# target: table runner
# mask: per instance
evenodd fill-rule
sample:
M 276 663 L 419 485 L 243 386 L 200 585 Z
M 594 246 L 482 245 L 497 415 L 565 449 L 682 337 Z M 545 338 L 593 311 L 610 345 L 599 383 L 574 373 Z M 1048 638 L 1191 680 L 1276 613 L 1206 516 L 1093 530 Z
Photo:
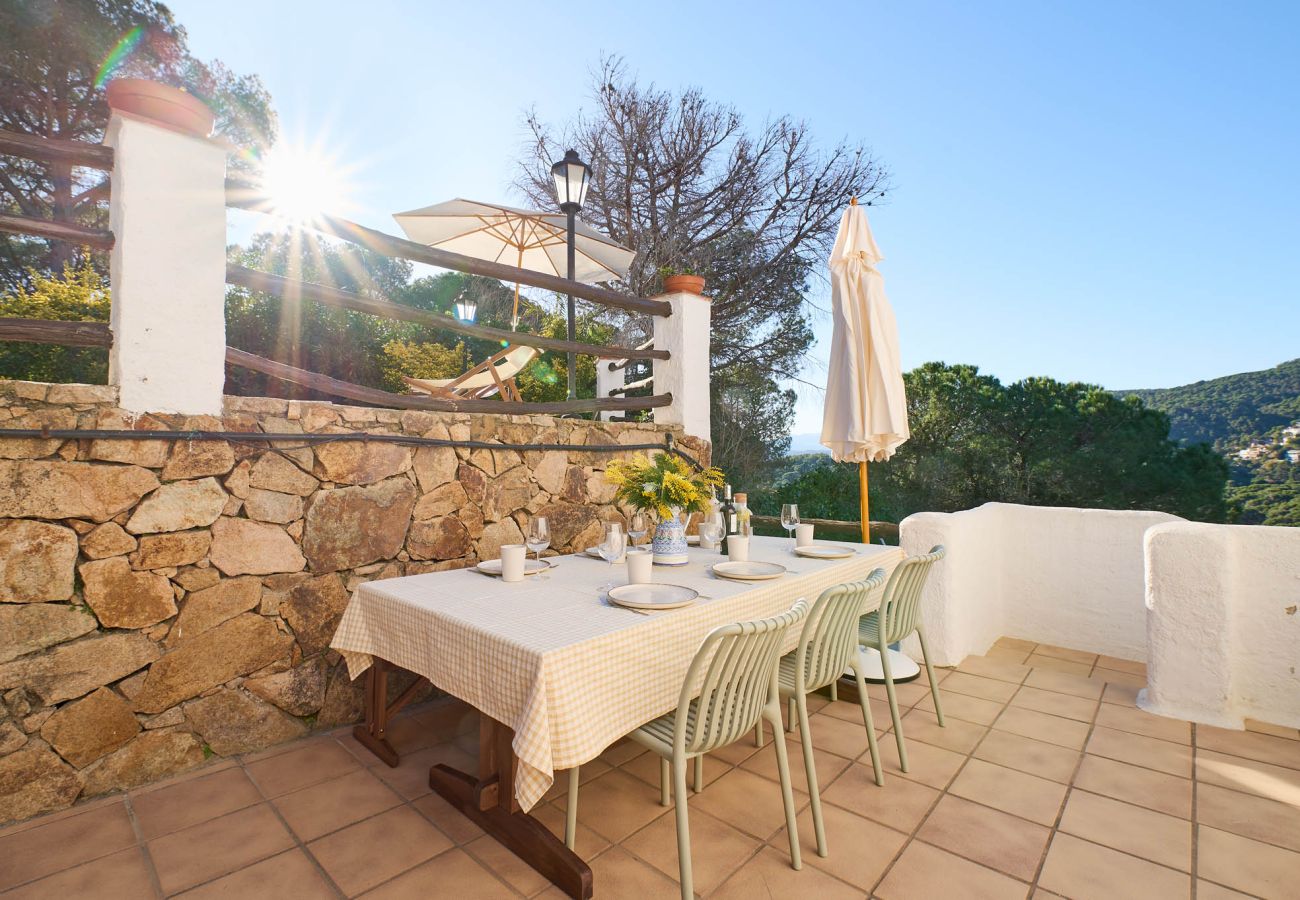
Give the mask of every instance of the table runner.
M 794 556 L 784 538 L 752 537 L 750 559 L 781 563 L 791 571 L 780 579 L 748 583 L 712 577 L 707 567 L 724 559 L 715 551 L 691 548 L 689 565 L 654 568 L 655 581 L 692 587 L 703 595 L 692 607 L 643 615 L 605 604 L 597 589 L 607 581 L 626 582 L 626 568 L 582 555 L 551 557 L 554 566 L 547 579 L 511 584 L 465 569 L 376 581 L 361 585 L 352 596 L 330 645 L 344 656 L 352 678 L 364 673 L 375 656 L 428 678 L 437 687 L 514 729 L 513 748 L 519 760 L 515 797 L 527 811 L 550 789 L 555 771 L 586 763 L 633 729 L 675 708 L 687 667 L 704 636 L 717 625 L 780 614 L 801 596 L 813 601 L 827 586 L 864 578 L 878 566 L 890 572 L 904 556 L 897 547 L 843 544 L 859 551 L 848 559 L 823 560 Z M 789 636 L 787 651 L 797 645 L 797 630 Z M 879 603 L 879 590 L 867 608 Z

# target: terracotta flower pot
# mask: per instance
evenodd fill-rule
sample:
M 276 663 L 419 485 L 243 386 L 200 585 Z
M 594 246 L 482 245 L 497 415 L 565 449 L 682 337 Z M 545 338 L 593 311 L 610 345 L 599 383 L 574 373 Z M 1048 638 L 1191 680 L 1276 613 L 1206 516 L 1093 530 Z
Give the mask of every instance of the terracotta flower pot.
M 705 284 L 705 278 L 697 275 L 681 274 L 676 274 L 664 277 L 664 290 L 669 293 L 683 292 L 702 295 Z
M 145 79 L 123 78 L 109 82 L 106 91 L 108 104 L 112 109 L 138 116 L 187 134 L 202 137 L 210 136 L 215 120 L 215 114 L 203 101 L 181 89 Z

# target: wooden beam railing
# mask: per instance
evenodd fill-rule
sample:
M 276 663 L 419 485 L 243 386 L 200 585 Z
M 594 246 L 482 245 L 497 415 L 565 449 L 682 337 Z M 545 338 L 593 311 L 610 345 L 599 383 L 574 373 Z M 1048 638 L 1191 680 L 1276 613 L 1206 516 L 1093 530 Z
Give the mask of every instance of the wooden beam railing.
M 4 130 L 0 130 L 0 154 L 44 161 L 68 163 L 72 165 L 111 171 L 114 163 L 114 152 L 112 148 L 83 141 L 60 139 Z
M 68 223 L 26 216 L 0 213 L 0 232 L 23 234 L 41 238 L 64 241 L 103 250 L 111 250 L 115 241 L 114 235 L 109 231 Z
M 406 259 L 438 267 L 530 286 L 565 294 L 631 312 L 664 317 L 671 315 L 671 306 L 667 301 L 631 297 L 602 287 L 435 248 L 393 236 L 335 216 L 319 215 L 309 224 L 312 229 L 356 244 L 386 256 Z M 229 207 L 264 212 L 273 212 L 263 193 L 255 186 L 233 180 L 227 180 L 226 202 Z
M 27 342 L 88 347 L 110 347 L 112 343 L 112 334 L 107 324 L 98 322 L 43 320 L 22 318 L 0 318 L 0 341 L 13 342 Z
M 671 405 L 672 395 L 633 398 L 598 398 L 553 402 L 509 402 L 491 399 L 460 399 L 423 397 L 399 394 L 353 384 L 277 362 L 227 346 L 226 353 L 227 364 L 243 367 L 314 391 L 383 407 L 455 412 L 506 414 L 533 414 L 552 415 L 565 413 L 647 409 Z
M 457 319 L 389 301 L 368 298 L 350 291 L 296 280 L 254 270 L 228 263 L 226 277 L 227 283 L 278 296 L 287 305 L 302 299 L 309 300 L 328 306 L 413 323 L 497 342 L 535 347 L 540 349 L 587 354 L 610 359 L 636 358 L 641 359 L 669 359 L 669 352 L 645 347 L 634 350 L 620 347 L 593 345 L 537 335 L 463 323 Z

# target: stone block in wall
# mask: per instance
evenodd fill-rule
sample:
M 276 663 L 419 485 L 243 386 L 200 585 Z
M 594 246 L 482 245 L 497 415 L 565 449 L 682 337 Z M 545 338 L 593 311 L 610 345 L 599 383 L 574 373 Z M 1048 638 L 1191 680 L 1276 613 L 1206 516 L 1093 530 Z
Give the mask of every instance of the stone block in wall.
M 293 630 L 295 637 L 305 656 L 314 656 L 327 648 L 349 599 L 348 594 L 338 574 L 327 574 L 306 580 L 290 589 L 279 607 L 279 612 Z
M 500 547 L 505 544 L 514 544 L 523 543 L 524 537 L 522 532 L 513 519 L 506 518 L 502 521 L 485 525 L 482 534 L 477 543 L 477 552 L 479 559 L 496 559 L 500 557 Z
M 135 506 L 143 496 L 159 486 L 158 478 L 147 469 L 135 466 L 113 466 L 82 462 L 32 460 L 0 461 L 0 508 L 14 516 L 56 520 L 73 518 L 104 522 Z
M 168 645 L 175 645 L 258 606 L 262 595 L 262 585 L 259 577 L 243 576 L 220 580 L 211 586 L 194 591 L 184 601 L 179 615 L 168 637 Z
M 153 570 L 190 565 L 208 557 L 212 534 L 206 528 L 184 531 L 145 535 L 140 538 L 138 551 L 130 554 L 129 560 L 132 567 L 139 570 Z
M 110 689 L 102 687 L 86 697 L 60 707 L 41 727 L 41 736 L 68 762 L 79 769 L 115 750 L 133 738 L 141 729 L 128 703 Z
M 412 466 L 422 491 L 426 493 L 452 481 L 456 476 L 460 464 L 455 449 L 451 447 L 440 447 L 422 446 L 415 451 Z
M 307 562 L 298 546 L 285 530 L 277 525 L 238 518 L 222 517 L 212 525 L 211 563 L 228 576 L 251 574 L 270 574 L 300 571 Z
M 334 668 L 329 677 L 324 701 L 320 710 L 317 721 L 320 726 L 327 726 L 345 724 L 359 721 L 363 715 L 364 705 L 364 677 L 353 680 L 349 678 L 346 665 L 340 662 Z
M 194 768 L 202 764 L 205 757 L 200 743 L 192 733 L 177 731 L 145 731 L 84 774 L 86 796 L 94 796 L 116 790 L 125 790 Z
M 46 402 L 52 405 L 66 405 L 76 407 L 94 405 L 114 406 L 119 398 L 116 386 L 106 385 L 64 384 L 50 384 L 46 398 Z
M 72 529 L 53 524 L 22 519 L 0 519 L 0 603 L 26 603 L 65 600 L 72 596 L 74 568 L 77 552 L 77 535 Z
M 472 539 L 464 524 L 455 516 L 445 515 L 434 520 L 416 522 L 411 526 L 407 542 L 407 548 L 412 558 L 418 560 L 442 560 L 453 559 L 467 555 L 472 549 Z
M 65 604 L 44 603 L 9 606 L 0 606 L 0 663 L 7 662 L 20 656 L 68 641 L 95 630 L 98 625 L 95 617 L 82 609 Z
M 95 613 L 101 624 L 108 628 L 140 629 L 162 621 L 176 614 L 175 597 L 170 581 L 165 577 L 155 573 L 134 571 L 123 556 L 88 562 L 81 566 L 80 573 L 85 584 L 84 595 L 87 603 Z
M 220 483 L 213 476 L 196 480 L 165 483 L 141 502 L 132 514 L 126 525 L 127 531 L 136 534 L 179 531 L 213 524 L 222 513 L 228 498 Z
M 11 720 L 0 721 L 0 757 L 14 752 L 20 749 L 28 743 L 27 733 L 12 721 Z
M 433 519 L 451 514 L 466 504 L 468 497 L 464 488 L 459 482 L 453 481 L 426 492 L 421 495 L 413 511 L 413 518 L 418 521 Z
M 13 417 L 4 423 L 5 429 L 36 429 L 67 430 L 74 429 L 77 423 L 75 414 L 71 410 L 52 408 L 33 410 L 27 413 Z M 56 438 L 2 438 L 0 442 L 0 458 L 13 459 L 37 459 L 54 454 L 63 445 L 63 440 Z
M 81 696 L 142 669 L 161 656 L 156 644 L 138 632 L 115 632 L 92 636 L 58 645 L 45 652 L 22 657 L 0 665 L 0 691 L 22 686 L 48 704 L 53 704 Z
M 161 440 L 140 440 L 98 439 L 91 441 L 88 455 L 91 460 L 132 464 L 150 468 L 163 467 L 170 449 L 170 442 Z M 95 427 L 99 429 L 146 431 L 164 431 L 169 430 L 166 424 L 151 416 L 132 417 L 120 410 L 102 410 L 98 413 Z
M 304 512 L 303 498 L 295 494 L 290 494 L 250 487 L 247 497 L 244 502 L 244 508 L 248 518 L 260 521 L 282 524 L 287 524 L 301 518 Z
M 188 592 L 196 592 L 213 586 L 221 580 L 220 571 L 210 566 L 202 568 L 196 566 L 181 569 L 173 579 L 181 588 Z
M 0 758 L 0 822 L 23 819 L 45 812 L 66 808 L 71 805 L 82 790 L 83 784 L 77 773 L 43 743 L 37 742 Z
M 395 443 L 342 441 L 337 443 L 316 445 L 314 473 L 320 479 L 347 485 L 368 485 L 405 472 L 413 466 L 411 448 Z M 330 429 L 341 431 L 346 429 Z
M 305 496 L 309 495 L 319 487 L 317 479 L 305 472 L 292 462 L 275 452 L 265 452 L 252 464 L 248 481 L 249 486 L 266 490 Z
M 370 486 L 345 488 L 321 492 L 314 498 L 306 517 L 303 549 L 314 572 L 332 572 L 395 557 L 404 544 L 418 492 L 407 478 L 397 477 Z
M 318 712 L 324 703 L 326 688 L 327 665 L 323 657 L 317 657 L 286 671 L 248 679 L 242 684 L 246 690 L 295 716 L 305 716 Z
M 235 456 L 230 444 L 224 441 L 201 441 L 188 440 L 173 442 L 161 476 L 166 481 L 225 475 L 235 466 Z
M 270 704 L 234 689 L 223 689 L 211 695 L 187 702 L 182 706 L 187 723 L 217 755 L 228 756 L 260 749 L 302 736 L 308 731 L 303 723 Z
M 484 517 L 488 521 L 497 521 L 507 518 L 514 512 L 526 506 L 532 489 L 526 468 L 518 466 L 501 474 L 489 481 L 481 507 Z
M 81 551 L 90 559 L 99 559 L 127 554 L 136 549 L 137 540 L 115 522 L 108 522 L 94 528 L 81 539 Z

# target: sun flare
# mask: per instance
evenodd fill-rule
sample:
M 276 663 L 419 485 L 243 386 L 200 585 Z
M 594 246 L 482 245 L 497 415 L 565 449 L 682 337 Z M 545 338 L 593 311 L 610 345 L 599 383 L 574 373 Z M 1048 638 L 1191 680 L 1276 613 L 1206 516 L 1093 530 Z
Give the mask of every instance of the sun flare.
M 263 164 L 262 183 L 274 215 L 294 224 L 307 225 L 324 213 L 339 215 L 346 214 L 350 208 L 353 188 L 348 170 L 338 159 L 317 146 L 309 146 L 281 141 L 269 152 Z

